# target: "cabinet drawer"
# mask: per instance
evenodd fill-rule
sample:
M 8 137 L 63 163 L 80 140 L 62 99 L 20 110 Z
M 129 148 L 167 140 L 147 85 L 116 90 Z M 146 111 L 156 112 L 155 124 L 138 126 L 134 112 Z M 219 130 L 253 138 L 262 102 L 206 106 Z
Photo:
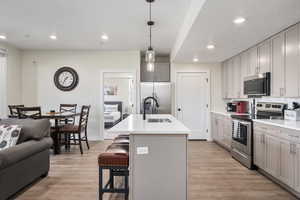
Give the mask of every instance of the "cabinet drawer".
M 279 135 L 277 134 L 281 134 L 281 128 L 274 126 L 264 124 L 258 123 L 254 123 L 254 131 L 256 130 L 265 132 L 272 135 L 274 134 Z

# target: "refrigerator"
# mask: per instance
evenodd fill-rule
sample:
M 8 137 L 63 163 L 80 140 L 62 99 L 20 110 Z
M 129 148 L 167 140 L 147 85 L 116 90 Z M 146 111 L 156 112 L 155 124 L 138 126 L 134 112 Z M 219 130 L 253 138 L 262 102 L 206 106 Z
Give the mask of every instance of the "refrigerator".
M 140 90 L 141 98 L 141 104 L 140 109 L 141 107 L 141 113 L 143 113 L 143 107 L 144 99 L 150 96 L 154 97 L 158 101 L 159 107 L 156 107 L 156 105 L 152 99 L 148 100 L 146 106 L 146 113 L 149 114 L 171 114 L 171 107 L 172 103 L 171 96 L 171 89 L 172 91 L 171 83 L 167 82 L 143 82 L 142 81 Z

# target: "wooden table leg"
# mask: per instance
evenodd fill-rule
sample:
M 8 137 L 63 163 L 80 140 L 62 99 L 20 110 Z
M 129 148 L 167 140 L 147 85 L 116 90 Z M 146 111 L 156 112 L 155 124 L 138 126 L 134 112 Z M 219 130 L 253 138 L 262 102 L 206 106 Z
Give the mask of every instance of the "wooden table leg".
M 54 147 L 54 154 L 60 154 L 61 150 L 60 152 L 61 149 L 60 148 L 60 138 L 58 134 L 59 134 L 58 120 L 56 118 L 55 121 L 55 128 L 56 130 L 54 134 L 53 133 Z

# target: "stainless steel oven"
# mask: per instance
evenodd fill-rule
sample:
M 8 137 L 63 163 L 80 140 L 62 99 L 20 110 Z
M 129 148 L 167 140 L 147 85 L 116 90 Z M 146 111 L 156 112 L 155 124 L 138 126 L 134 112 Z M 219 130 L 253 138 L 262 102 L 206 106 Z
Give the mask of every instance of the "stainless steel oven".
M 233 119 L 232 124 L 232 156 L 243 164 L 248 168 L 252 168 L 253 164 L 253 162 L 252 155 L 253 157 L 252 148 L 252 122 L 248 121 Z

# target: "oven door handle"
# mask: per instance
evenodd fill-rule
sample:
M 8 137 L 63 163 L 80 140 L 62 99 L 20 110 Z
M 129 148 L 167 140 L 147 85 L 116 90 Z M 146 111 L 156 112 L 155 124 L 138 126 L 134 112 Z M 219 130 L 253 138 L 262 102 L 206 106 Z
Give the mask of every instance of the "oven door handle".
M 239 121 L 238 123 L 242 125 L 249 126 L 251 126 L 251 123 L 247 122 L 243 122 Z

